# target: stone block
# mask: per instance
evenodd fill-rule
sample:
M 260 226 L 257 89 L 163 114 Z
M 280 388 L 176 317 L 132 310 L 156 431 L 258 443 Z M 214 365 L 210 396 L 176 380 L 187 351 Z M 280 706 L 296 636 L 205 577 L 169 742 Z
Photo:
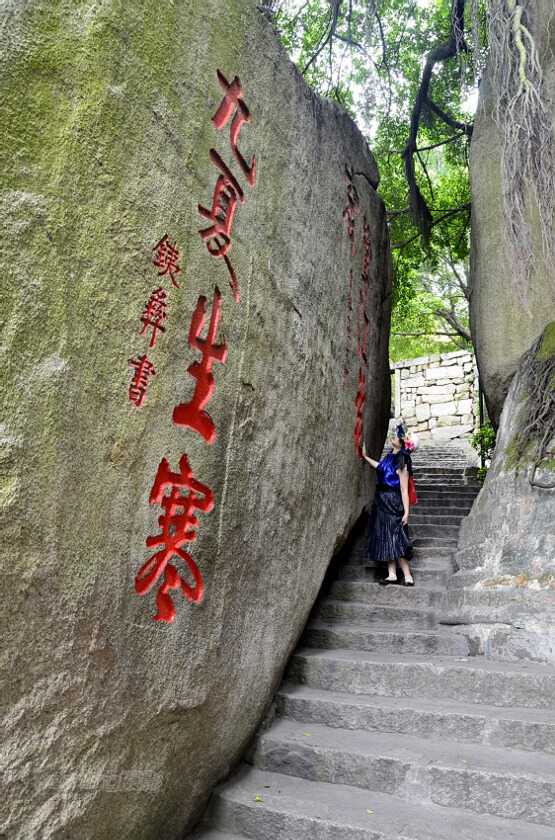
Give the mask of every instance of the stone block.
M 433 417 L 431 417 L 428 422 L 428 425 L 430 429 L 433 429 L 437 424 L 437 419 Z
M 401 400 L 401 413 L 404 414 L 407 410 L 414 409 L 415 406 L 414 401 L 410 400 Z
M 408 379 L 409 377 L 409 370 L 406 368 L 402 368 L 401 371 L 401 379 Z
M 470 385 L 468 382 L 464 382 L 461 384 L 456 385 L 452 386 L 455 388 L 456 393 L 465 394 L 470 392 Z
M 404 419 L 408 419 L 414 417 L 415 415 L 415 408 L 414 406 L 410 406 L 402 412 L 402 415 Z
M 418 433 L 428 430 L 428 423 L 426 422 L 422 422 L 418 423 L 417 428 Z
M 435 403 L 431 405 L 431 415 L 438 417 L 448 415 L 455 415 L 456 411 L 456 405 L 454 401 L 452 401 L 445 403 Z
M 416 388 L 420 387 L 425 386 L 426 382 L 424 376 L 415 375 L 410 377 L 410 384 L 412 388 Z
M 455 377 L 451 380 L 453 384 L 457 385 L 461 384 L 465 381 L 463 377 Z
M 411 365 L 409 369 L 410 373 L 412 374 L 416 373 L 416 367 L 415 365 Z
M 454 415 L 446 415 L 444 416 L 439 416 L 437 419 L 437 427 L 443 427 L 456 426 L 461 425 L 461 417 Z
M 474 418 L 473 414 L 468 414 L 462 415 L 461 419 L 461 423 L 464 425 L 474 424 Z
M 417 405 L 415 411 L 417 421 L 421 422 L 430 418 L 431 414 L 430 405 L 425 403 L 426 404 Z
M 460 426 L 440 427 L 435 427 L 431 433 L 433 439 L 449 440 L 461 437 L 467 436 L 471 433 L 473 426 L 466 426 L 458 425 Z
M 454 381 L 457 377 L 462 383 L 464 374 L 463 369 L 460 365 L 450 365 L 448 366 L 442 366 L 431 369 L 426 372 L 426 379 L 434 378 L 438 380 L 443 379 L 447 379 Z
M 430 384 L 418 388 L 417 391 L 418 394 L 427 395 L 442 394 L 454 394 L 456 391 L 456 386 L 450 383 L 445 383 L 438 385 L 430 385 Z
M 446 403 L 453 403 L 453 394 L 441 394 L 437 393 L 432 395 L 425 395 L 421 398 L 423 403 L 439 404 Z
M 470 413 L 472 409 L 472 399 L 462 399 L 458 401 L 457 410 L 457 414 L 461 415 Z

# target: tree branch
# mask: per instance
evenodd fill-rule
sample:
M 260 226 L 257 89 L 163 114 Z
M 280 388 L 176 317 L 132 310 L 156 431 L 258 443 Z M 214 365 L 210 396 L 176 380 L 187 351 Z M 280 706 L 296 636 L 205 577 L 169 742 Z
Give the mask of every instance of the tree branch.
M 425 244 L 429 244 L 432 226 L 432 217 L 416 181 L 414 158 L 418 148 L 416 142 L 422 110 L 427 99 L 432 73 L 436 63 L 445 61 L 456 56 L 458 50 L 467 51 L 466 43 L 460 41 L 456 35 L 464 29 L 464 12 L 466 0 L 454 0 L 451 15 L 451 26 L 449 39 L 433 48 L 428 54 L 411 116 L 409 137 L 402 155 L 405 163 L 405 172 L 409 188 L 409 199 L 413 221 L 418 230 L 419 234 L 423 236 Z
M 437 115 L 443 121 L 452 128 L 461 131 L 461 135 L 465 135 L 469 137 L 472 137 L 474 127 L 472 124 L 464 123 L 454 120 L 426 95 L 425 105 Z
M 470 211 L 471 207 L 471 202 L 445 212 L 442 216 L 437 219 L 431 221 L 430 226 L 430 230 L 446 218 L 456 213 L 464 211 Z M 423 235 L 420 231 L 403 243 L 391 243 L 391 249 L 399 249 L 403 248 Z

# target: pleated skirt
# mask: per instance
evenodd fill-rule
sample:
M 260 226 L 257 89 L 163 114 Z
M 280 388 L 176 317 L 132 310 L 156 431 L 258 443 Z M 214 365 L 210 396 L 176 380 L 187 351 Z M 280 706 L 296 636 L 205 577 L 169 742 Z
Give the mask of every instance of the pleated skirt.
M 386 562 L 402 557 L 408 560 L 412 558 L 412 546 L 408 534 L 408 526 L 403 526 L 402 519 L 404 512 L 401 491 L 396 489 L 386 489 L 378 485 L 368 526 L 363 556 L 378 562 Z

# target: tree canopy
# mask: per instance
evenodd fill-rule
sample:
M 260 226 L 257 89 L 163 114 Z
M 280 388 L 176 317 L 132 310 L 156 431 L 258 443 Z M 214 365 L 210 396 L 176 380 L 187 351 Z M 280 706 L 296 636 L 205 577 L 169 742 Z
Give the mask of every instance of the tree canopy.
M 429 352 L 437 340 L 450 342 L 441 349 L 450 350 L 469 346 L 467 269 L 469 250 L 470 202 L 468 159 L 476 85 L 483 61 L 483 49 L 472 35 L 472 13 L 475 33 L 485 33 L 485 10 L 483 2 L 468 8 L 463 0 L 368 0 L 274 0 L 265 4 L 285 46 L 314 90 L 337 100 L 350 112 L 368 138 L 382 177 L 379 190 L 387 207 L 394 261 L 394 307 L 391 350 L 393 360 Z

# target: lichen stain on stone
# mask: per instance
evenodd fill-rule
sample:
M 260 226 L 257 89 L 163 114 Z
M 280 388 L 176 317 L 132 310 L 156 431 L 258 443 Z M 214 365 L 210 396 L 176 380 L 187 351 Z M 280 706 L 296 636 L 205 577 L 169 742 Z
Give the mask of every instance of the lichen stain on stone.
M 537 360 L 541 362 L 547 362 L 551 357 L 555 356 L 555 322 L 551 322 L 545 329 L 541 346 L 537 354 Z

